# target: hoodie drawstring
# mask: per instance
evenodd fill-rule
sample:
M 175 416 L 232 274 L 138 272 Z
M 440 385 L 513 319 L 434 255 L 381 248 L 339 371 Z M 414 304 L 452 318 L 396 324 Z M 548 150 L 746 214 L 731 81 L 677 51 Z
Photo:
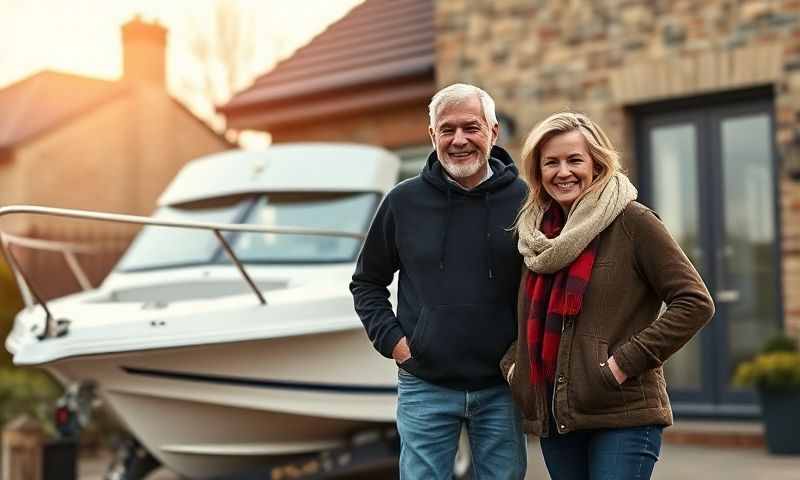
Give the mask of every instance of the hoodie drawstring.
M 447 242 L 448 233 L 451 214 L 451 192 L 450 188 L 446 188 L 447 194 L 447 206 L 445 216 L 444 231 L 442 237 L 441 251 L 439 267 L 441 271 L 445 271 L 445 261 Z
M 486 222 L 485 227 L 486 235 L 488 274 L 488 279 L 494 279 L 493 260 L 492 250 L 491 227 L 490 193 L 486 191 L 484 198 L 485 202 L 486 216 L 485 215 Z

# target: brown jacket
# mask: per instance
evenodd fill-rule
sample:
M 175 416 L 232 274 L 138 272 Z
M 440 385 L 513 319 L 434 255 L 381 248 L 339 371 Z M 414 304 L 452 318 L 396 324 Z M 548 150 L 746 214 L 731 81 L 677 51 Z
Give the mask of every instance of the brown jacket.
M 714 314 L 713 302 L 701 278 L 688 259 L 653 212 L 639 203 L 633 202 L 600 234 L 598 251 L 581 312 L 574 322 L 564 322 L 559 348 L 554 397 L 549 399 L 544 387 L 530 385 L 527 341 L 512 344 L 500 364 L 505 377 L 512 364 L 516 364 L 511 380 L 511 391 L 523 414 L 525 431 L 536 435 L 549 436 L 548 414 L 554 405 L 558 431 L 564 433 L 580 429 L 638 426 L 651 424 L 672 425 L 672 415 L 661 365 L 691 338 Z M 518 298 L 518 331 L 521 339 L 525 338 L 527 315 L 521 282 Z M 618 384 L 607 364 L 607 358 L 612 355 L 628 378 L 622 385 Z M 663 300 L 667 308 L 660 315 Z

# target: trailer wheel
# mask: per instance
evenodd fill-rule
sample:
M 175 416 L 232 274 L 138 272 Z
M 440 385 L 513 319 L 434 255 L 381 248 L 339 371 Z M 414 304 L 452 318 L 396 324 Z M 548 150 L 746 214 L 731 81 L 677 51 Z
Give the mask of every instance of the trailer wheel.
M 472 457 L 468 435 L 465 428 L 462 428 L 459 440 L 459 445 L 454 464 L 453 473 L 454 480 L 470 480 L 473 478 L 472 471 Z

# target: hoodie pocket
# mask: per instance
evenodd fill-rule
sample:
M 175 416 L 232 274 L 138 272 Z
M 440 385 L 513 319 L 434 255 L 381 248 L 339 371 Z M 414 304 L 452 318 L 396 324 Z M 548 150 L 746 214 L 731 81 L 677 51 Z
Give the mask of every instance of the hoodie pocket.
M 499 375 L 497 365 L 515 336 L 515 318 L 510 305 L 494 304 L 458 304 L 454 305 L 441 305 L 423 308 L 410 341 L 412 355 L 431 372 L 434 378 L 471 378 L 476 379 L 495 377 Z
M 417 322 L 408 341 L 409 349 L 413 358 L 419 361 L 421 357 L 420 356 L 422 346 L 420 343 L 421 339 L 425 337 L 425 332 L 427 324 L 429 309 L 423 306 L 418 317 Z

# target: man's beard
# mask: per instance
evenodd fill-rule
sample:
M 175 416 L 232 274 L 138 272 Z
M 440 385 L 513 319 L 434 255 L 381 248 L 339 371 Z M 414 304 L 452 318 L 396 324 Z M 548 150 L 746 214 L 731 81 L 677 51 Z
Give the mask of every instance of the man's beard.
M 475 160 L 467 163 L 452 163 L 448 160 L 441 160 L 441 163 L 446 172 L 454 179 L 468 178 L 476 174 L 487 161 L 489 159 L 480 157 Z

